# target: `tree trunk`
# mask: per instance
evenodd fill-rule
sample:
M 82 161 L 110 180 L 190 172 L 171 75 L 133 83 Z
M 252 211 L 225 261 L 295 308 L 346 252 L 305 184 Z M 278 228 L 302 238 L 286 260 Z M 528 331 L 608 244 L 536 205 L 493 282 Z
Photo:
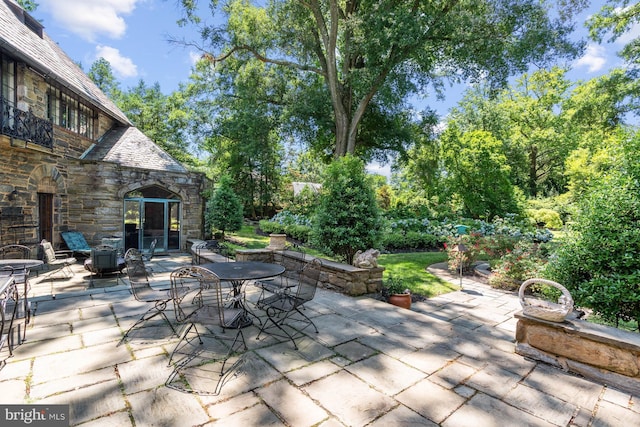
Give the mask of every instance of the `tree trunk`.
M 530 196 L 534 198 L 537 196 L 537 156 L 538 150 L 536 146 L 532 146 L 529 155 L 530 162 L 529 169 L 529 186 Z

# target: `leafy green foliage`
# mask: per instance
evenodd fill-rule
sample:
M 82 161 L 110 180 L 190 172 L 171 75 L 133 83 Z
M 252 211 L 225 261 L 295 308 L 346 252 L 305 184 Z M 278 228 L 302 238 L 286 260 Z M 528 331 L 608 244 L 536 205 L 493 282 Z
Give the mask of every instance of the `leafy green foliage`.
M 546 251 L 542 250 L 539 245 L 525 240 L 521 240 L 515 244 L 511 250 L 507 250 L 496 262 L 492 264 L 492 275 L 489 280 L 489 284 L 495 287 L 512 290 L 517 290 L 523 281 L 538 276 L 542 270 L 547 260 Z
M 501 143 L 488 132 L 478 131 L 462 133 L 455 127 L 450 127 L 445 132 L 442 139 L 444 161 L 448 172 L 447 182 L 454 193 L 460 198 L 464 215 L 474 218 L 484 218 L 489 220 L 496 216 L 503 216 L 509 213 L 517 213 L 521 210 L 520 203 L 516 190 L 509 180 L 509 167 L 506 163 L 506 158 L 503 152 Z
M 541 224 L 546 227 L 553 229 L 558 229 L 562 228 L 563 224 L 562 220 L 559 213 L 551 209 L 543 208 L 538 209 L 529 209 L 526 211 L 528 216 L 533 219 L 536 224 Z
M 206 214 L 206 223 L 211 227 L 215 229 L 220 230 L 223 234 L 227 231 L 236 231 L 240 230 L 243 222 L 243 212 L 242 205 L 238 197 L 233 191 L 231 187 L 231 179 L 227 176 L 222 176 L 215 191 L 211 200 L 207 203 Z
M 501 86 L 513 73 L 525 71 L 531 62 L 543 67 L 560 57 L 571 58 L 581 52 L 582 44 L 570 42 L 569 35 L 573 27 L 572 15 L 583 8 L 583 1 L 566 0 L 555 10 L 555 2 L 532 0 L 456 2 L 340 2 L 336 0 L 305 2 L 286 0 L 253 3 L 241 0 L 212 2 L 210 10 L 214 15 L 225 14 L 228 20 L 211 19 L 217 24 L 200 28 L 208 50 L 205 57 L 215 65 L 232 60 L 270 65 L 264 69 L 283 76 L 288 83 L 282 93 L 286 96 L 270 98 L 288 103 L 287 115 L 291 133 L 316 146 L 317 151 L 340 156 L 349 153 L 370 159 L 374 152 L 404 151 L 405 145 L 411 142 L 411 133 L 407 131 L 411 115 L 405 111 L 404 102 L 428 86 L 442 92 L 444 77 L 460 82 L 488 79 L 493 87 Z M 180 21 L 201 25 L 205 21 L 196 15 L 197 1 L 181 0 L 186 16 Z M 434 116 L 429 110 L 422 114 Z
M 608 4 L 603 6 L 600 12 L 591 16 L 587 22 L 591 38 L 596 41 L 601 42 L 605 35 L 609 37 L 609 41 L 614 41 L 627 34 L 630 29 L 640 21 L 640 4 L 622 0 L 615 1 L 611 0 Z M 637 37 L 626 44 L 621 54 L 628 62 L 638 64 L 640 61 L 640 45 Z M 616 3 L 620 3 L 620 7 L 616 7 Z
M 32 12 L 36 10 L 39 5 L 38 3 L 37 3 L 33 0 L 17 0 L 18 4 L 25 10 L 29 12 Z
M 350 265 L 356 252 L 377 246 L 380 238 L 382 223 L 376 201 L 374 192 L 366 178 L 363 162 L 355 157 L 348 155 L 335 161 L 327 168 L 319 203 L 313 223 L 312 242 L 316 247 L 326 249 L 329 253 L 337 255 L 345 259 Z
M 565 286 L 571 293 L 577 305 L 591 308 L 605 319 L 612 322 L 633 320 L 640 321 L 640 239 L 640 187 L 636 179 L 616 173 L 611 175 L 593 187 L 581 203 L 581 209 L 574 224 L 572 236 L 558 250 L 547 266 L 546 273 L 549 277 Z
M 383 280 L 383 285 L 382 290 L 383 296 L 389 297 L 389 295 L 398 294 L 408 293 L 408 289 L 401 278 L 395 277 L 390 273 L 387 278 Z

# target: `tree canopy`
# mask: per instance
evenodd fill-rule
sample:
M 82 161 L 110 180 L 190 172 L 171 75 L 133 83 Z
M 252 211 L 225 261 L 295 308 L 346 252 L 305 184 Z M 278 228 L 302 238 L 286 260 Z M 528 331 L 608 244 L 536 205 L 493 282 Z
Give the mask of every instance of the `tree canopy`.
M 304 1 L 292 0 L 276 0 L 255 5 L 247 0 L 210 1 L 215 24 L 206 24 L 197 14 L 198 0 L 180 0 L 186 15 L 182 22 L 199 26 L 203 40 L 199 47 L 211 65 L 220 66 L 232 57 L 246 64 L 256 60 L 289 75 L 285 100 L 296 114 L 291 115 L 304 124 L 316 144 L 322 142 L 324 150 L 337 157 L 350 153 L 366 158 L 376 152 L 388 150 L 399 151 L 408 143 L 402 111 L 407 111 L 410 96 L 425 96 L 431 91 L 439 92 L 446 81 L 487 81 L 494 86 L 503 85 L 511 74 L 526 71 L 532 62 L 542 67 L 559 58 L 572 58 L 582 50 L 582 44 L 570 42 L 569 36 L 573 29 L 572 15 L 584 7 L 583 0 L 562 0 L 556 3 L 534 0 L 504 0 L 428 1 L 389 0 L 376 2 L 325 0 Z M 227 19 L 214 19 L 225 14 Z

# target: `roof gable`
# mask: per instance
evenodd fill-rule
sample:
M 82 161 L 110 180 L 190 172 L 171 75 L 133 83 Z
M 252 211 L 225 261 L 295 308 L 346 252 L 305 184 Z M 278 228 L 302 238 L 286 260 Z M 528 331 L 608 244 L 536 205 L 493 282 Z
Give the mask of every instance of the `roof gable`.
M 188 171 L 180 163 L 154 143 L 154 142 L 138 129 L 134 127 L 118 127 L 107 132 L 98 144 L 93 147 L 83 158 L 87 160 L 113 162 L 127 167 L 185 173 Z
M 121 123 L 126 124 L 131 124 L 127 117 L 61 49 L 54 41 L 49 38 L 37 21 L 12 0 L 0 0 L 0 46 L 18 59 L 24 62 L 46 78 L 54 81 L 74 92 Z

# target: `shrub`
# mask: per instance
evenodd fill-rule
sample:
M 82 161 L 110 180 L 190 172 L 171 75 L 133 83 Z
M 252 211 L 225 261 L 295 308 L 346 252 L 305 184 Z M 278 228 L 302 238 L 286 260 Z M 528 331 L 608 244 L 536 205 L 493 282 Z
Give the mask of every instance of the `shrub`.
M 311 232 L 311 227 L 303 225 L 298 225 L 294 224 L 292 225 L 288 225 L 284 227 L 284 233 L 288 236 L 292 238 L 302 242 L 306 242 L 309 240 L 309 236 Z
M 280 234 L 284 233 L 284 226 L 281 224 L 277 222 L 269 220 L 260 220 L 259 223 L 260 230 L 267 234 Z
M 383 247 L 388 251 L 410 249 L 436 249 L 441 247 L 444 240 L 431 234 L 416 232 L 399 233 L 387 233 L 382 236 L 381 245 Z
M 545 272 L 550 278 L 564 285 L 571 293 L 577 305 L 588 307 L 608 321 L 616 324 L 621 320 L 627 321 L 634 320 L 640 322 L 640 243 L 640 187 L 635 180 L 612 174 L 593 189 L 591 193 L 582 199 L 580 210 L 572 229 L 572 234 L 551 258 Z
M 206 222 L 212 227 L 222 232 L 222 237 L 226 231 L 239 231 L 243 222 L 243 207 L 240 200 L 231 187 L 231 178 L 225 175 L 220 178 L 219 184 L 207 206 L 206 211 Z
M 336 160 L 327 168 L 319 203 L 314 220 L 312 235 L 312 242 L 316 247 L 321 248 L 330 254 L 336 254 L 350 264 L 356 252 L 377 246 L 381 236 L 382 223 L 378 209 L 374 192 L 367 180 L 363 162 L 355 157 L 348 155 Z
M 512 290 L 517 290 L 523 281 L 538 276 L 546 263 L 546 258 L 543 251 L 538 244 L 527 241 L 519 241 L 512 250 L 507 250 L 504 254 L 492 267 L 492 275 L 488 283 L 495 287 Z
M 559 213 L 550 209 L 542 208 L 540 209 L 528 209 L 527 214 L 533 219 L 536 224 L 542 224 L 547 227 L 554 229 L 562 229 L 563 223 Z

